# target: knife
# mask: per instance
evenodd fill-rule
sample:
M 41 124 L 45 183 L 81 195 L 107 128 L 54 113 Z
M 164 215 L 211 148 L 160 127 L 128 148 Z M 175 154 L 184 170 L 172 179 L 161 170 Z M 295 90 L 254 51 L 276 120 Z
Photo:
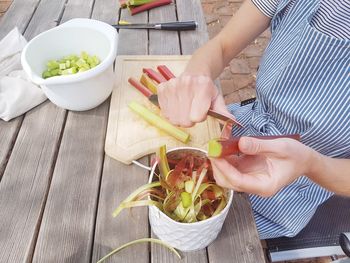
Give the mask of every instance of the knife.
M 128 81 L 131 85 L 141 92 L 144 96 L 148 98 L 150 102 L 159 107 L 159 103 L 157 94 L 152 93 L 150 90 L 145 87 L 140 83 L 133 78 L 129 78 Z M 230 116 L 227 116 L 211 109 L 209 109 L 207 114 L 217 119 L 221 120 L 225 122 L 230 122 L 237 125 L 241 127 L 243 127 L 240 123 Z
M 112 25 L 114 28 L 119 29 L 152 29 L 159 30 L 180 31 L 195 30 L 199 24 L 195 21 L 174 21 L 176 22 L 156 23 L 146 23 L 132 24 L 134 23 L 126 24 L 120 24 Z
M 210 116 L 223 121 L 226 122 L 231 122 L 238 125 L 238 126 L 243 127 L 240 123 L 230 116 L 227 116 L 216 111 L 211 109 L 209 109 L 207 113 Z M 159 107 L 158 96 L 155 94 L 153 94 L 148 97 L 148 98 L 153 104 Z

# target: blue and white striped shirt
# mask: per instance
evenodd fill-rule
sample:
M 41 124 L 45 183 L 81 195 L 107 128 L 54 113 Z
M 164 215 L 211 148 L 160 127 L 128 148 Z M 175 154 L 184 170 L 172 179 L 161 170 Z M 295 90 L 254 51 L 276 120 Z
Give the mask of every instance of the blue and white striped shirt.
M 320 5 L 318 9 L 311 22 L 311 25 L 321 32 L 337 38 L 346 39 L 350 39 L 350 0 L 339 0 L 335 1 L 327 0 L 323 0 L 325 1 L 320 1 Z M 271 18 L 273 17 L 277 9 L 277 7 L 280 1 L 278 0 L 272 0 L 268 1 L 264 0 L 251 0 L 258 8 L 262 13 Z M 291 0 L 285 8 L 284 15 L 290 10 L 297 0 Z
M 236 104 L 228 105 L 229 109 L 246 128 L 234 127 L 232 131 L 234 136 L 249 135 L 271 135 L 299 133 L 303 143 L 328 156 L 342 158 L 350 158 L 350 78 L 349 1 L 345 0 L 333 2 L 326 0 L 314 1 L 294 0 L 252 0 L 259 9 L 266 15 L 271 17 L 271 40 L 265 51 L 261 61 L 257 77 L 256 87 L 257 91 L 257 102 L 241 107 Z M 257 225 L 261 238 L 272 238 L 282 236 L 295 236 L 310 220 L 318 206 L 330 197 L 332 193 L 316 184 L 306 177 L 302 176 L 270 198 L 264 198 L 252 195 L 251 200 Z

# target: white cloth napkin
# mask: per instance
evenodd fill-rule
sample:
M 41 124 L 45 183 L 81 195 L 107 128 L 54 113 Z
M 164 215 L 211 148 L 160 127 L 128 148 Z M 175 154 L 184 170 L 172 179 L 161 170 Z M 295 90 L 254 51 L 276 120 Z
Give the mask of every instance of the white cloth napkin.
M 27 42 L 16 27 L 6 36 L 0 41 L 0 118 L 6 121 L 8 121 L 26 112 L 32 108 L 38 105 L 47 99 L 41 89 L 30 81 L 22 69 L 21 62 L 21 52 Z

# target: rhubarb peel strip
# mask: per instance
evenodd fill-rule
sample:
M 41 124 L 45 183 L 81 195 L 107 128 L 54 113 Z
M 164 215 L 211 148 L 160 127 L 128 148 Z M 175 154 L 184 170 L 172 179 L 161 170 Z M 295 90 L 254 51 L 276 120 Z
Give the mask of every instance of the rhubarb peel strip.
M 151 238 L 141 238 L 143 239 L 138 239 L 127 243 L 123 245 L 112 251 L 108 254 L 99 260 L 97 263 L 101 263 L 114 254 L 132 245 L 140 243 L 148 243 L 146 242 L 156 243 L 161 245 L 167 248 L 171 251 L 180 259 L 181 259 L 181 255 L 171 246 L 169 245 L 165 242 L 157 239 Z

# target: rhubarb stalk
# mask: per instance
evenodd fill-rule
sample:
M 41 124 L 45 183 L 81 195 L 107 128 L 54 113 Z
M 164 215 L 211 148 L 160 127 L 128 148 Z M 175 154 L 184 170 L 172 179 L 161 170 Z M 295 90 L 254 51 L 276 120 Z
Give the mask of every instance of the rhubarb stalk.
M 131 16 L 141 12 L 154 8 L 158 7 L 172 3 L 172 0 L 155 0 L 155 1 L 135 7 L 130 7 Z
M 150 3 L 156 1 L 154 0 L 128 0 L 127 2 L 128 6 L 138 6 Z
M 146 74 L 153 80 L 157 82 L 158 83 L 166 82 L 167 81 L 161 74 L 150 68 L 145 68 L 144 67 L 143 72 Z
M 232 137 L 234 138 L 226 139 L 213 139 L 209 141 L 208 146 L 208 156 L 210 157 L 219 158 L 239 153 L 240 151 L 238 145 L 240 137 Z M 300 135 L 298 134 L 289 134 L 291 135 L 287 135 L 265 136 L 252 136 L 252 138 L 262 139 L 266 140 L 270 139 L 287 138 L 294 139 L 299 141 L 300 139 Z
M 132 102 L 128 105 L 131 110 L 132 110 L 141 117 L 149 123 L 154 126 L 162 130 L 168 134 L 179 140 L 184 143 L 188 143 L 189 139 L 190 139 L 190 135 L 184 131 L 178 128 L 171 124 L 167 121 L 163 119 L 158 115 L 149 110 L 136 102 Z
M 149 97 L 153 94 L 151 91 L 140 83 L 132 77 L 128 79 L 128 82 L 134 87 L 138 90 L 145 96 L 148 98 Z
M 148 75 L 144 73 L 145 74 L 142 74 L 140 81 L 143 85 L 147 87 L 151 92 L 152 90 L 152 93 L 157 94 L 157 84 L 149 77 L 148 76 Z
M 169 79 L 175 78 L 175 76 L 166 65 L 159 65 L 157 68 L 158 70 L 163 76 L 166 80 L 171 80 Z

